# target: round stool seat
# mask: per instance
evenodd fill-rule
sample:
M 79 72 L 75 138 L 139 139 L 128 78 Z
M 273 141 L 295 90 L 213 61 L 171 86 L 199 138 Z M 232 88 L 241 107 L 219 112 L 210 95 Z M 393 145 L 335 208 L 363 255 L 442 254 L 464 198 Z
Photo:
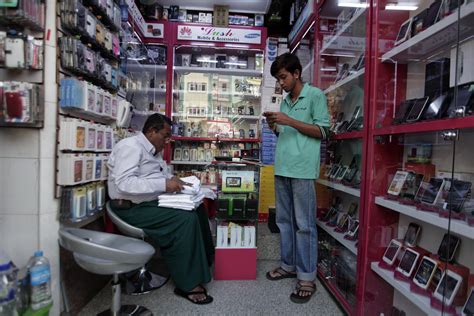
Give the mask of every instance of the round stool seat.
M 63 247 L 73 252 L 76 262 L 83 268 L 91 272 L 99 274 L 118 274 L 131 271 L 140 268 L 151 258 L 155 251 L 153 247 L 147 243 L 141 240 L 124 236 L 83 229 L 73 228 L 64 228 L 59 231 L 60 243 Z

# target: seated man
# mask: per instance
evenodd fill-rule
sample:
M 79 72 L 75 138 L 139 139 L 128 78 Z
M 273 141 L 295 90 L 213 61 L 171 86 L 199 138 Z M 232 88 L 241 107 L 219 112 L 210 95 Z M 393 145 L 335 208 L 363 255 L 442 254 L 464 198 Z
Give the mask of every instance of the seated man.
M 213 298 L 209 295 L 202 284 L 211 281 L 210 267 L 213 261 L 214 248 L 206 211 L 202 205 L 195 211 L 188 211 L 177 209 L 158 207 L 158 195 L 165 192 L 178 192 L 182 190 L 185 183 L 170 174 L 162 155 L 163 147 L 170 141 L 172 121 L 167 117 L 160 114 L 152 114 L 145 123 L 142 132 L 138 135 L 121 140 L 114 148 L 108 161 L 109 173 L 108 188 L 110 196 L 113 200 L 111 204 L 118 216 L 131 225 L 141 228 L 160 247 L 172 279 L 176 285 L 175 293 L 187 299 L 196 304 L 206 304 L 212 302 Z

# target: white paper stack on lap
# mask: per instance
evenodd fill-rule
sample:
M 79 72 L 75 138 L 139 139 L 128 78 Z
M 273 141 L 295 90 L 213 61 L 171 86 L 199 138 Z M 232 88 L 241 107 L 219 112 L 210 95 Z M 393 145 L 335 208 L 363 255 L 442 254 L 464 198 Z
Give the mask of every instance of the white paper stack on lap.
M 165 193 L 158 196 L 158 206 L 162 207 L 166 207 L 186 210 L 191 211 L 198 207 L 206 196 L 201 190 L 201 186 L 200 181 L 196 176 L 181 178 L 182 181 L 192 184 L 192 186 L 185 186 L 185 189 L 179 193 Z

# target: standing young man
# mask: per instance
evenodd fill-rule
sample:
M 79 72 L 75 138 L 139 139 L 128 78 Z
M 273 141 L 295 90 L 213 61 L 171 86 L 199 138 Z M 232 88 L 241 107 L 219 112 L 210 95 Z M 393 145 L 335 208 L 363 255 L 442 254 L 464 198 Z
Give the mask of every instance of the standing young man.
M 271 67 L 271 73 L 278 81 L 281 86 L 288 94 L 280 105 L 280 112 L 267 112 L 263 114 L 267 119 L 269 125 L 278 136 L 275 159 L 276 221 L 280 230 L 281 242 L 281 266 L 267 273 L 268 280 L 278 280 L 286 278 L 297 278 L 296 290 L 289 296 L 294 303 L 307 303 L 316 289 L 315 283 L 317 263 L 316 196 L 314 182 L 319 175 L 320 151 L 320 141 L 328 136 L 329 117 L 326 98 L 321 90 L 303 83 L 301 77 L 302 67 L 298 58 L 294 54 L 286 53 L 277 57 Z

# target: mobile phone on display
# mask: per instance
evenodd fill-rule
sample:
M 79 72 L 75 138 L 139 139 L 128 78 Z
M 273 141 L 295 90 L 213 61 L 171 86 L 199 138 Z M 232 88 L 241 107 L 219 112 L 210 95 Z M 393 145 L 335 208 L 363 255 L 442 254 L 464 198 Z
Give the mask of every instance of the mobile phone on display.
M 422 259 L 413 279 L 413 282 L 420 287 L 424 289 L 428 288 L 432 279 L 433 278 L 437 268 L 438 264 L 436 261 L 426 256 L 425 255 Z
M 412 274 L 417 264 L 420 254 L 417 252 L 409 248 L 406 248 L 401 260 L 399 264 L 396 269 L 398 271 L 402 274 L 408 277 L 410 277 Z
M 404 237 L 404 243 L 408 246 L 412 247 L 416 246 L 416 243 L 419 235 L 421 231 L 421 227 L 418 224 L 414 223 L 410 223 Z
M 438 255 L 441 260 L 451 262 L 453 261 L 457 250 L 461 242 L 461 240 L 457 237 L 451 234 L 446 233 L 443 237 L 443 238 L 437 252 Z
M 441 279 L 436 289 L 433 294 L 433 296 L 441 301 L 446 305 L 450 306 L 454 300 L 463 280 L 461 276 L 454 272 L 450 270 L 445 270 Z
M 385 252 L 382 258 L 382 260 L 390 265 L 394 265 L 393 264 L 396 260 L 402 248 L 402 244 L 398 241 L 394 239 L 390 241 L 390 243 Z
M 464 316 L 470 316 L 474 315 L 474 288 L 471 288 L 469 292 L 468 291 L 469 295 L 463 308 L 462 311 L 461 315 Z
M 445 183 L 444 179 L 436 178 L 431 178 L 429 182 L 428 186 L 424 191 L 421 197 L 421 201 L 426 204 L 428 204 L 435 205 L 437 202 L 439 198 Z

